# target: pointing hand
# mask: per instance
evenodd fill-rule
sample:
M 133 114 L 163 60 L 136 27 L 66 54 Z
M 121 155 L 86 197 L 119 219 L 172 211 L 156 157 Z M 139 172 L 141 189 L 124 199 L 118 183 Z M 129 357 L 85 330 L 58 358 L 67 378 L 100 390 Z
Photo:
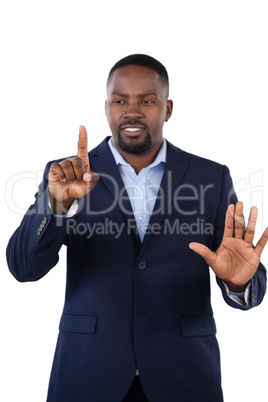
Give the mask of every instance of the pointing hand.
M 70 158 L 68 158 L 59 163 L 55 162 L 51 165 L 49 173 L 49 184 L 48 184 L 52 206 L 53 213 L 60 214 L 65 214 L 74 200 L 74 199 L 83 197 L 89 193 L 95 186 L 99 178 L 97 173 L 90 171 L 90 166 L 87 148 L 87 133 L 84 126 L 80 126 L 79 131 L 78 149 L 77 156 Z

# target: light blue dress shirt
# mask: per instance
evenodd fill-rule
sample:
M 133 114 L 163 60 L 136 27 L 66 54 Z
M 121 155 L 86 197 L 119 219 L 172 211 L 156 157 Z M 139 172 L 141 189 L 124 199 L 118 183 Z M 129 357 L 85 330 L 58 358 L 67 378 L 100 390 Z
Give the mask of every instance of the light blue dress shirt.
M 164 140 L 155 160 L 148 166 L 144 168 L 137 174 L 132 166 L 128 163 L 126 161 L 113 145 L 111 137 L 108 143 L 116 163 L 118 166 L 121 176 L 129 197 L 134 214 L 141 242 L 143 241 L 150 218 L 153 211 L 166 163 L 166 140 Z

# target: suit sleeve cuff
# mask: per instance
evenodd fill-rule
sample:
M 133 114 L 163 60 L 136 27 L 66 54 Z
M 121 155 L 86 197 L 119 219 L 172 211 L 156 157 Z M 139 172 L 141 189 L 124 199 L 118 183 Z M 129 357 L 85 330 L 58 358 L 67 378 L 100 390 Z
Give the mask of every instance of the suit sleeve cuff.
M 249 283 L 246 288 L 244 292 L 238 293 L 231 291 L 227 285 L 224 281 L 221 282 L 223 283 L 227 296 L 241 306 L 246 306 L 249 304 L 250 290 L 251 284 L 251 280 Z
M 67 213 L 63 215 L 61 215 L 53 214 L 53 213 L 51 209 L 51 205 L 49 197 L 48 199 L 48 206 L 50 211 L 52 215 L 58 218 L 70 218 L 74 216 L 77 213 L 79 204 L 77 199 L 74 200 L 69 209 Z

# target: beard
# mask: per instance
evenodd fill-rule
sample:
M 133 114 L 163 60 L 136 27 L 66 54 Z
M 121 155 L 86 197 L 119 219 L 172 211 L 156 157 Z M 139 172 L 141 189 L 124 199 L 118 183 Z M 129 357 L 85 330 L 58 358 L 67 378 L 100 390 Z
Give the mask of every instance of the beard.
M 122 150 L 127 153 L 132 154 L 138 155 L 145 154 L 151 149 L 152 145 L 152 140 L 150 132 L 147 129 L 144 137 L 142 142 L 137 143 L 136 144 L 134 139 L 129 142 L 125 142 L 123 134 L 122 136 L 119 130 L 118 135 L 118 142 L 117 140 L 118 145 L 121 149 Z

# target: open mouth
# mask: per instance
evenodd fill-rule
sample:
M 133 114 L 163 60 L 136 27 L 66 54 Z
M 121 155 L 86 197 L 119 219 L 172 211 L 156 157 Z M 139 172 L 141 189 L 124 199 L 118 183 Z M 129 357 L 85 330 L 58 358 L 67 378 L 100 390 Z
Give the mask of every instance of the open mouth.
M 144 132 L 145 128 L 144 126 L 139 126 L 133 127 L 127 126 L 123 126 L 122 128 L 121 126 L 120 132 L 127 135 L 132 136 L 136 136 L 142 134 Z

